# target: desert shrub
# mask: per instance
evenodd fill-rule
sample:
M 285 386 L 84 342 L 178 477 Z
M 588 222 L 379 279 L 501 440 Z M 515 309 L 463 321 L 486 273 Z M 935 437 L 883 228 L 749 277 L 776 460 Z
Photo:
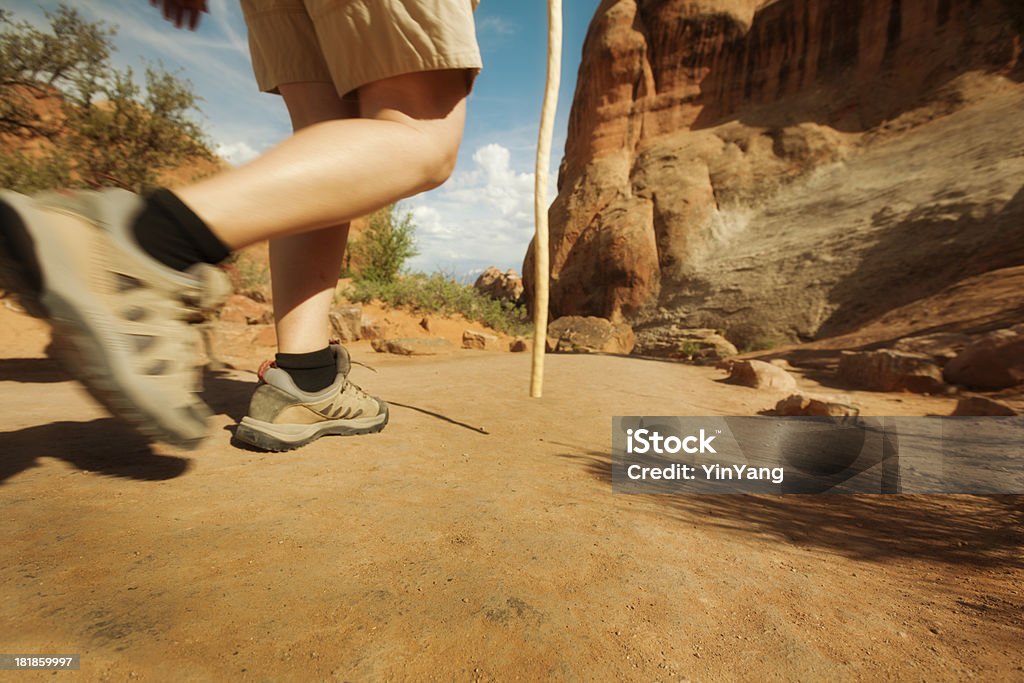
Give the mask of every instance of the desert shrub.
M 399 212 L 397 206 L 392 204 L 374 213 L 369 217 L 368 226 L 361 236 L 349 245 L 350 256 L 346 261 L 344 273 L 352 270 L 351 265 L 354 261 L 360 265 L 354 275 L 357 280 L 366 280 L 378 283 L 391 283 L 395 281 L 408 259 L 418 254 L 415 242 L 415 225 L 411 212 Z
M 427 274 L 415 273 L 396 278 L 389 282 L 366 279 L 355 279 L 349 295 L 354 301 L 365 302 L 376 299 L 387 305 L 424 313 L 433 313 L 445 315 L 460 314 L 470 320 L 481 323 L 498 331 L 513 335 L 526 335 L 530 329 L 530 319 L 525 307 L 515 305 L 510 302 L 496 300 L 481 294 L 471 286 L 457 282 L 454 278 L 442 273 Z
M 51 24 L 46 32 L 26 22 L 14 20 L 10 12 L 0 12 L 0 185 L 25 192 L 57 187 L 87 187 L 120 186 L 137 192 L 153 187 L 159 174 L 196 158 L 214 158 L 201 127 L 192 117 L 199 112 L 191 84 L 160 67 L 146 67 L 142 86 L 137 83 L 132 69 L 118 70 L 109 61 L 116 29 L 102 22 L 86 22 L 76 10 L 62 4 L 55 12 L 46 14 Z

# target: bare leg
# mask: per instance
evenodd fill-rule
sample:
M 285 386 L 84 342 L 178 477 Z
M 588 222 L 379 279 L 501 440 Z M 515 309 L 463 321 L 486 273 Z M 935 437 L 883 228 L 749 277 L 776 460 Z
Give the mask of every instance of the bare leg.
M 360 119 L 322 121 L 304 128 L 253 162 L 176 191 L 177 195 L 199 215 L 232 251 L 256 242 L 337 225 L 444 183 L 454 167 L 465 118 L 466 76 L 461 70 L 412 73 L 376 82 L 359 89 Z
M 337 226 L 275 238 L 270 241 L 270 261 L 278 351 L 285 353 L 302 353 L 319 350 L 327 346 L 329 339 L 327 320 L 347 241 L 349 223 Z M 341 100 L 331 83 L 282 83 L 280 90 L 288 108 L 294 130 L 298 131 L 316 123 L 359 116 L 357 99 Z

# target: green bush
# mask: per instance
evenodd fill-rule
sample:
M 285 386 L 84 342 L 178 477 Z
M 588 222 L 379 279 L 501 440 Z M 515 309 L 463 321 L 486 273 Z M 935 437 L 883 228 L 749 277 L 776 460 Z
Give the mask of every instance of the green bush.
M 364 303 L 376 299 L 390 306 L 425 313 L 433 313 L 447 315 L 460 314 L 469 320 L 481 323 L 497 331 L 512 335 L 527 335 L 530 330 L 530 319 L 525 307 L 516 306 L 510 302 L 496 300 L 481 294 L 471 286 L 459 283 L 449 276 L 442 273 L 427 274 L 415 273 L 386 282 L 362 278 L 354 281 L 350 296 L 355 301 Z
M 138 192 L 154 187 L 160 172 L 175 169 L 190 159 L 214 159 L 201 127 L 191 118 L 198 112 L 197 99 L 189 83 L 158 67 L 146 67 L 144 85 L 137 85 L 132 69 L 118 70 L 109 62 L 115 29 L 102 22 L 88 22 L 74 9 L 62 4 L 54 13 L 46 13 L 50 23 L 49 31 L 41 31 L 28 22 L 14 20 L 11 13 L 0 10 L 0 133 L 6 137 L 0 152 L 0 186 L 26 192 L 59 187 L 91 187 L 118 186 Z M 52 116 L 55 103 L 61 108 L 61 116 Z
M 369 218 L 369 224 L 365 232 L 349 246 L 349 257 L 344 271 L 351 271 L 353 261 L 358 264 L 356 279 L 382 283 L 391 283 L 395 281 L 408 259 L 418 254 L 415 243 L 415 226 L 411 212 L 399 213 L 396 205 L 392 204 L 372 214 Z

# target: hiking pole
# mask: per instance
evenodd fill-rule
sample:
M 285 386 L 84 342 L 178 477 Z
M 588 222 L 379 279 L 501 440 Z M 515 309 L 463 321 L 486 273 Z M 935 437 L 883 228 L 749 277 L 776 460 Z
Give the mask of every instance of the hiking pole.
M 534 329 L 530 392 L 531 397 L 539 398 L 542 392 L 549 295 L 549 252 L 547 191 L 553 131 L 559 89 L 562 33 L 562 21 L 561 0 L 548 0 L 548 30 L 547 75 L 538 138 L 535 173 L 535 219 L 536 233 L 534 243 L 535 270 Z

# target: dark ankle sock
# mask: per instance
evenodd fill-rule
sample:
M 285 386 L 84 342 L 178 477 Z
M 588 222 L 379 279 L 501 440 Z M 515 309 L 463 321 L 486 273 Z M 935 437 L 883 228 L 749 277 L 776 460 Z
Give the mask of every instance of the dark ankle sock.
M 176 270 L 183 271 L 198 263 L 216 264 L 225 259 L 231 253 L 223 243 L 195 213 L 168 189 L 159 189 L 145 198 L 145 207 L 132 226 L 135 238 L 144 251 L 161 263 Z
M 329 386 L 335 381 L 338 371 L 335 355 L 329 347 L 313 352 L 299 354 L 281 353 L 276 353 L 276 363 L 279 368 L 286 371 L 300 390 L 307 392 L 317 392 Z

